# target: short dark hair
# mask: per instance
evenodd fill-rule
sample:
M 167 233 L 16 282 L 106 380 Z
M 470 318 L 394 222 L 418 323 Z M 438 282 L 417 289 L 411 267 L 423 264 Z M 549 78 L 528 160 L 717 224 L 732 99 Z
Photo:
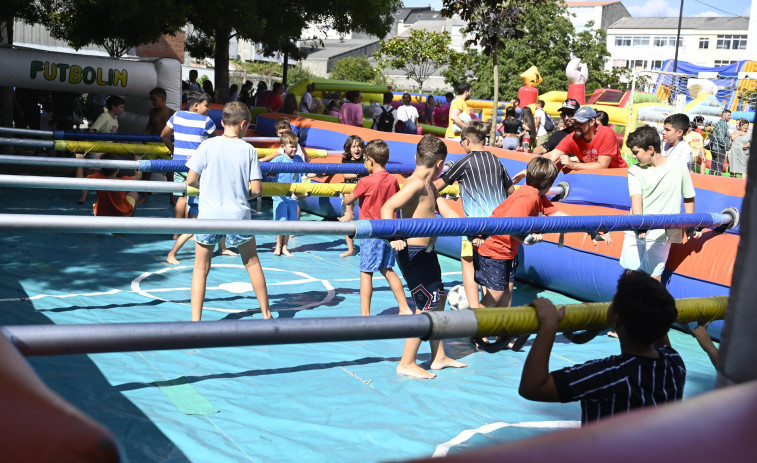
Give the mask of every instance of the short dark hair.
M 547 158 L 538 156 L 530 160 L 527 166 L 526 185 L 530 186 L 539 190 L 551 187 L 555 180 L 559 172 L 554 162 Z
M 596 112 L 597 116 L 596 119 L 604 126 L 608 126 L 609 124 L 609 117 L 608 113 L 602 110 L 597 110 Z
M 663 124 L 670 124 L 676 130 L 682 130 L 684 134 L 687 132 L 690 124 L 690 119 L 686 114 L 680 113 L 675 113 L 665 118 Z
M 364 140 L 360 136 L 356 135 L 351 135 L 346 139 L 343 147 L 344 149 L 343 156 L 343 160 L 351 159 L 351 155 L 350 151 L 352 146 L 354 142 L 357 142 L 364 146 L 365 144 Z
M 627 270 L 620 277 L 618 281 L 617 290 L 612 302 L 612 310 L 618 317 L 619 323 L 623 325 L 628 336 L 638 342 L 652 344 L 666 334 L 678 315 L 674 298 L 662 284 L 645 272 L 638 270 Z
M 425 134 L 417 145 L 416 154 L 416 165 L 424 167 L 433 167 L 437 161 L 446 159 L 447 153 L 447 148 L 445 143 L 439 138 L 430 134 Z
M 149 92 L 149 95 L 154 95 L 162 97 L 163 99 L 167 99 L 167 95 L 166 90 L 160 87 L 156 87 Z
M 486 136 L 487 132 L 486 128 L 486 124 L 479 120 L 474 120 L 465 125 L 465 126 L 461 131 L 461 140 L 464 138 L 468 138 L 472 141 L 476 143 L 482 143 L 486 141 Z
M 365 157 L 371 159 L 375 162 L 383 167 L 385 167 L 388 162 L 390 154 L 388 145 L 383 139 L 375 139 L 368 142 L 365 147 Z
M 192 91 L 194 92 L 189 92 L 187 96 L 189 105 L 190 107 L 195 104 L 199 104 L 206 101 L 209 103 L 213 100 L 209 94 L 202 92 Z
M 394 97 L 394 95 L 392 92 L 388 91 L 383 94 L 383 104 L 388 104 L 392 102 Z
M 544 108 L 545 106 L 545 102 L 542 100 L 537 100 L 536 104 L 537 103 L 541 108 Z
M 124 160 L 123 157 L 116 153 L 103 153 L 100 157 L 101 160 Z M 117 168 L 101 168 L 100 170 L 103 176 L 110 177 L 120 170 Z
M 723 115 L 727 113 L 730 114 L 732 113 L 731 110 L 727 109 L 724 109 L 721 113 L 721 115 Z
M 281 117 L 275 121 L 275 129 L 277 132 L 280 130 L 284 129 L 291 130 L 290 121 L 290 119 L 286 117 Z
M 224 107 L 222 117 L 222 121 L 224 125 L 236 125 L 243 121 L 251 122 L 251 113 L 248 107 L 244 103 L 237 101 L 227 103 Z
M 654 149 L 655 153 L 661 153 L 661 143 L 659 134 L 655 128 L 647 125 L 643 125 L 632 132 L 628 137 L 626 141 L 626 146 L 630 149 L 636 147 L 646 149 L 651 145 Z
M 108 110 L 109 110 L 114 107 L 125 104 L 125 100 L 123 98 L 113 95 L 115 96 L 109 96 L 106 101 L 106 106 Z
M 459 83 L 456 87 L 457 95 L 461 95 L 466 92 L 470 90 L 471 90 L 472 86 L 471 84 L 466 82 L 461 82 L 463 83 Z
M 505 117 L 508 118 L 508 117 L 517 118 L 517 112 L 514 106 L 510 105 L 512 106 L 508 106 L 505 111 Z
M 517 97 L 512 98 L 512 100 L 510 101 L 517 102 L 519 104 L 520 104 L 520 100 L 519 97 L 515 96 Z

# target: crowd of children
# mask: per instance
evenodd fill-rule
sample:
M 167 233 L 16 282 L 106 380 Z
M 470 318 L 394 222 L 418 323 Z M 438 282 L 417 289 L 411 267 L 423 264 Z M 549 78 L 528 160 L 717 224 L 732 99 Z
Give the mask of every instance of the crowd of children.
M 525 363 L 520 391 L 525 398 L 547 401 L 581 401 L 583 423 L 647 404 L 681 399 L 686 370 L 679 355 L 670 347 L 666 334 L 676 314 L 674 301 L 660 281 L 671 243 L 681 242 L 681 230 L 641 230 L 626 233 L 620 263 L 627 270 L 618 281 L 618 290 L 607 316 L 621 342 L 621 355 L 549 373 L 548 358 L 562 312 L 542 297 L 532 302 L 541 325 Z M 558 165 L 547 156 L 536 156 L 527 164 L 525 185 L 517 190 L 502 163 L 486 148 L 487 127 L 479 121 L 471 121 L 460 130 L 460 143 L 467 154 L 444 173 L 447 147 L 442 139 L 426 134 L 417 144 L 415 170 L 405 181 L 402 189 L 385 167 L 390 158 L 389 145 L 379 138 L 366 143 L 357 135 L 346 138 L 342 163 L 364 163 L 368 175 L 345 174 L 345 181 L 357 183 L 353 191 L 344 198 L 343 221 L 355 220 L 354 205 L 359 202 L 362 219 L 420 218 L 457 217 L 456 212 L 439 195 L 439 190 L 450 183 L 459 182 L 465 217 L 517 217 L 563 214 L 545 197 L 558 175 Z M 176 159 L 185 159 L 190 172 L 176 175 L 175 180 L 203 190 L 198 202 L 182 197 L 177 202 L 177 216 L 204 219 L 250 220 L 249 199 L 260 194 L 262 177 L 256 148 L 242 140 L 252 119 L 248 107 L 239 101 L 226 104 L 223 113 L 223 136 L 217 136 L 216 127 L 207 116 L 209 101 L 206 94 L 189 93 L 189 110 L 169 115 L 160 134 Z M 693 156 L 684 138 L 690 125 L 686 115 L 672 115 L 665 120 L 662 146 L 657 130 L 644 125 L 629 135 L 627 145 L 638 162 L 629 169 L 628 180 L 632 214 L 679 213 L 682 200 L 685 212 L 694 212 L 694 190 L 690 175 Z M 445 309 L 446 295 L 433 237 L 416 237 L 388 242 L 378 239 L 362 240 L 360 252 L 360 289 L 361 315 L 370 316 L 374 272 L 384 275 L 403 315 Z M 465 237 L 461 259 L 465 291 L 471 307 L 510 306 L 520 244 L 539 243 L 541 236 L 498 235 Z M 215 245 L 237 248 L 265 318 L 271 318 L 265 279 L 253 235 L 196 234 L 195 259 L 191 287 L 192 321 L 201 321 L 206 282 Z M 308 159 L 286 117 L 275 123 L 282 148 L 264 160 L 277 163 L 304 163 Z M 136 207 L 136 193 L 98 192 L 96 215 L 133 215 Z M 420 339 L 407 339 L 396 373 L 427 380 L 436 376 L 416 363 Z M 273 220 L 298 220 L 298 201 L 286 196 L 273 198 Z M 441 341 L 431 341 L 431 370 L 467 365 L 447 356 Z M 289 235 L 278 235 L 274 255 L 292 256 L 288 246 Z M 176 252 L 193 235 L 180 235 L 166 260 L 177 265 Z M 276 173 L 275 182 L 298 183 L 302 174 Z M 646 390 L 651 378 L 665 374 L 666 381 L 659 390 Z M 117 169 L 103 169 L 95 178 L 124 178 Z M 400 279 L 393 269 L 398 264 L 411 296 L 409 305 Z M 499 340 L 493 344 L 509 342 L 512 349 L 519 350 L 527 337 L 516 340 Z M 348 250 L 342 257 L 355 254 L 351 237 L 347 237 Z M 687 230 L 690 238 L 700 237 L 701 230 Z M 608 385 L 623 382 L 623 390 Z M 164 116 L 157 107 L 155 118 Z

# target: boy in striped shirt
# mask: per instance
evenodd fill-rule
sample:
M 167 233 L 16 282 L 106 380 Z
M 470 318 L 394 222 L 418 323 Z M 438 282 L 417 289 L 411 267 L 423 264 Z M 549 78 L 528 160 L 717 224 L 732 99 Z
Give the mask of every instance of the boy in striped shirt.
M 686 372 L 685 366 L 680 356 L 670 345 L 667 332 L 677 316 L 675 300 L 661 284 L 645 272 L 627 270 L 619 279 L 616 293 L 608 309 L 607 320 L 619 337 L 621 354 L 549 372 L 549 359 L 559 323 L 564 315 L 564 307 L 559 310 L 546 298 L 538 298 L 532 302 L 539 320 L 539 329 L 524 366 L 519 391 L 520 395 L 530 400 L 549 402 L 562 402 L 581 401 L 582 425 L 610 416 L 627 413 L 636 408 L 655 406 L 682 399 Z
M 208 94 L 200 92 L 192 92 L 188 93 L 189 106 L 188 111 L 179 111 L 173 114 L 166 123 L 161 134 L 161 138 L 166 146 L 173 154 L 173 160 L 188 161 L 203 141 L 217 135 L 215 123 L 207 115 L 210 110 L 211 99 Z M 183 195 L 177 199 L 175 207 L 175 218 L 197 218 L 198 212 L 199 198 Z M 189 234 L 183 234 L 178 236 L 174 235 L 176 242 L 167 256 L 166 261 L 175 265 L 179 264 L 176 255 L 181 248 L 193 235 Z M 175 172 L 174 181 L 180 183 L 186 183 L 187 172 Z M 219 244 L 219 252 L 228 253 L 225 247 L 222 240 Z

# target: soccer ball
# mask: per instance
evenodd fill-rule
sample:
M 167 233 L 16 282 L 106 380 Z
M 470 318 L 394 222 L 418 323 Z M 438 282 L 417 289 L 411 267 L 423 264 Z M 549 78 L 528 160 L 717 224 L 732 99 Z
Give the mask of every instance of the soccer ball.
M 447 295 L 447 299 L 451 309 L 454 310 L 466 310 L 470 308 L 465 292 L 463 285 L 458 285 L 451 288 Z

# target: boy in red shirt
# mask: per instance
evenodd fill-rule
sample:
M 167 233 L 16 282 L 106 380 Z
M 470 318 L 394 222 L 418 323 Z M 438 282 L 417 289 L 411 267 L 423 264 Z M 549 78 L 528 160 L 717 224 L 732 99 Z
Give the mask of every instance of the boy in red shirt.
M 509 306 L 512 298 L 508 284 L 514 281 L 518 265 L 517 256 L 520 243 L 529 245 L 542 241 L 541 234 L 532 234 L 528 236 L 510 235 L 498 235 L 485 238 L 477 238 L 473 240 L 474 246 L 478 246 L 477 253 L 474 253 L 474 280 L 486 289 L 480 304 L 484 307 L 495 307 Z M 552 161 L 544 157 L 535 157 L 527 165 L 526 183 L 493 210 L 492 217 L 521 217 L 545 215 L 566 215 L 558 210 L 545 195 L 550 189 L 558 174 L 558 169 Z M 529 338 L 526 336 L 518 339 L 513 347 L 515 351 Z M 490 348 L 499 347 L 505 340 L 499 340 L 493 345 L 484 346 Z
M 344 205 L 351 205 L 359 200 L 361 218 L 365 220 L 376 219 L 381 219 L 381 209 L 385 202 L 400 190 L 398 181 L 386 171 L 385 167 L 389 158 L 389 147 L 383 140 L 377 139 L 369 142 L 365 148 L 365 165 L 370 175 L 359 180 L 353 191 L 344 198 Z M 386 279 L 399 305 L 400 313 L 409 313 L 410 309 L 405 296 L 402 283 L 392 268 L 395 264 L 396 252 L 387 241 L 380 239 L 365 239 L 361 241 L 360 258 L 361 277 L 360 284 L 361 316 L 369 316 L 373 288 L 372 283 L 373 273 L 379 271 Z M 347 221 L 355 219 L 351 207 L 340 220 Z
M 137 192 L 114 191 L 97 191 L 97 200 L 93 207 L 95 216 L 118 216 L 122 217 L 133 216 L 136 210 L 136 203 L 138 196 Z M 102 168 L 100 172 L 89 175 L 86 178 L 106 179 L 134 180 L 134 178 L 129 176 L 118 176 L 120 170 L 116 168 Z M 104 153 L 101 157 L 102 160 L 119 160 L 119 157 L 113 153 Z

